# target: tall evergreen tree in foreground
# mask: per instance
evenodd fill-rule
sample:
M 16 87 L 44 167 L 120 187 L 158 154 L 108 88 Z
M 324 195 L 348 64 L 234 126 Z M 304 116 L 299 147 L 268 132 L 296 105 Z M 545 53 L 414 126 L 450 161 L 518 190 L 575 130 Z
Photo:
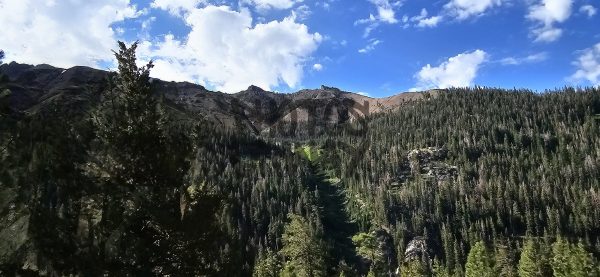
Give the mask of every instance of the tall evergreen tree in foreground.
M 106 95 L 106 99 L 95 114 L 93 118 L 97 138 L 94 147 L 90 169 L 99 177 L 104 179 L 112 185 L 129 187 L 130 189 L 143 188 L 151 188 L 155 190 L 181 185 L 185 170 L 184 163 L 173 163 L 182 158 L 175 155 L 179 153 L 172 144 L 168 135 L 168 119 L 163 106 L 152 94 L 149 74 L 153 66 L 152 61 L 140 68 L 136 64 L 136 56 L 137 42 L 128 48 L 124 43 L 119 42 L 119 51 L 114 53 L 118 63 L 118 73 L 111 80 L 112 87 Z
M 86 168 L 88 174 L 101 184 L 103 215 L 99 228 L 101 249 L 108 243 L 116 251 L 106 263 L 115 264 L 129 272 L 140 274 L 206 274 L 209 267 L 216 261 L 205 261 L 212 242 L 209 236 L 216 206 L 212 198 L 202 193 L 203 188 L 193 176 L 187 178 L 192 184 L 184 184 L 189 166 L 189 155 L 194 152 L 188 134 L 179 131 L 165 109 L 162 103 L 152 92 L 149 74 L 153 66 L 152 61 L 140 68 L 136 64 L 136 42 L 130 47 L 119 41 L 119 51 L 115 53 L 119 71 L 111 80 L 112 86 L 92 119 L 96 135 Z M 128 242 L 124 245 L 114 246 L 112 240 L 117 231 L 120 239 Z
M 552 250 L 553 256 L 551 262 L 553 273 L 555 277 L 578 276 L 578 277 L 597 276 L 598 272 L 594 265 L 594 260 L 590 253 L 586 251 L 582 243 L 575 245 L 571 244 L 567 241 L 561 238 L 559 238 L 552 246 Z
M 533 239 L 528 239 L 524 244 L 521 254 L 518 266 L 518 270 L 519 276 L 524 277 L 536 277 L 551 276 L 549 265 L 547 249 L 544 245 Z
M 465 267 L 465 277 L 474 277 L 481 276 L 490 277 L 495 276 L 493 259 L 491 254 L 484 242 L 479 241 L 472 247 L 469 253 Z

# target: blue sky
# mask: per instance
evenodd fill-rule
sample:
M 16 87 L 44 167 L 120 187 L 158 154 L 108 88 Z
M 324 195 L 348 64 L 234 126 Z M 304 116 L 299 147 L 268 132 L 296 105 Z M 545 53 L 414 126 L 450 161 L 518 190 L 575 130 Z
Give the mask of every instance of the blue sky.
M 568 85 L 588 86 L 600 84 L 600 2 L 589 0 L 448 0 L 428 1 L 406 0 L 243 0 L 237 1 L 215 0 L 0 0 L 0 23 L 7 31 L 0 39 L 0 48 L 6 52 L 6 60 L 35 64 L 46 63 L 63 67 L 83 65 L 106 69 L 115 68 L 110 49 L 116 48 L 115 40 L 140 41 L 139 54 L 140 62 L 152 59 L 157 63 L 152 76 L 167 80 L 196 82 L 215 90 L 235 93 L 251 84 L 282 92 L 318 87 L 323 84 L 376 97 L 382 97 L 405 91 L 442 87 L 479 85 L 509 88 L 516 87 L 540 90 Z

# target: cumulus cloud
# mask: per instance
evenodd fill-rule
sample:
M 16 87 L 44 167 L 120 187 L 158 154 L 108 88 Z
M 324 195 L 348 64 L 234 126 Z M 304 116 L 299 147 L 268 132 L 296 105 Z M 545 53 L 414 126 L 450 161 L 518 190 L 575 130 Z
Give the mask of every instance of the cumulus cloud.
M 359 53 L 364 54 L 365 54 L 374 50 L 376 46 L 382 43 L 383 41 L 375 39 L 371 39 L 367 45 L 363 48 L 358 50 Z
M 587 81 L 593 85 L 598 87 L 600 84 L 600 42 L 594 46 L 585 50 L 581 51 L 581 55 L 572 63 L 577 67 L 577 71 L 570 77 L 574 81 Z
M 445 11 L 450 15 L 460 20 L 464 20 L 476 16 L 480 16 L 484 14 L 487 10 L 493 8 L 493 7 L 502 5 L 503 0 L 452 0 L 444 6 Z
M 319 71 L 323 70 L 323 68 L 322 64 L 316 63 L 318 64 L 314 64 L 313 67 L 313 68 L 315 71 Z
M 257 9 L 261 10 L 276 9 L 288 9 L 292 7 L 297 3 L 299 3 L 303 1 L 304 0 L 243 0 L 242 2 L 251 4 L 257 7 Z
M 503 65 L 518 65 L 530 63 L 534 63 L 541 62 L 547 60 L 548 56 L 547 52 L 543 52 L 539 53 L 533 54 L 523 57 L 508 57 L 501 60 L 499 62 Z
M 416 87 L 410 90 L 415 91 L 437 88 L 464 87 L 473 85 L 473 81 L 476 77 L 480 66 L 486 61 L 488 54 L 482 50 L 474 50 L 476 51 L 463 53 L 450 58 L 438 66 L 437 67 L 433 67 L 429 64 L 423 67 L 415 76 L 418 82 Z
M 185 23 L 192 29 L 184 40 L 179 40 L 168 34 L 162 41 L 154 42 L 145 41 L 140 47 L 140 57 L 156 61 L 151 76 L 167 80 L 184 81 L 192 81 L 212 86 L 224 92 L 237 92 L 252 84 L 269 89 L 282 84 L 292 87 L 298 85 L 303 75 L 304 64 L 323 39 L 319 33 L 310 33 L 306 25 L 297 23 L 295 17 L 291 16 L 279 21 L 274 21 L 253 25 L 253 20 L 248 10 L 235 11 L 226 6 L 209 6 L 193 9 L 185 18 Z
M 592 17 L 597 13 L 597 9 L 594 7 L 590 5 L 583 5 L 585 6 L 581 6 L 579 12 L 585 14 L 590 18 Z
M 56 1 L 36 0 L 30 0 L 8 1 L 0 0 L 0 26 L 2 26 L 2 35 L 0 35 L 0 44 L 6 53 L 6 60 L 13 60 L 24 63 L 47 63 L 61 67 L 70 67 L 76 65 L 98 66 L 101 61 L 112 61 L 113 57 L 110 50 L 114 48 L 118 34 L 111 24 L 139 16 L 141 12 L 127 0 Z
M 377 15 L 370 14 L 368 18 L 355 21 L 355 25 L 360 25 L 365 24 L 368 26 L 365 28 L 364 37 L 369 36 L 370 32 L 376 28 L 382 23 L 391 24 L 395 24 L 399 22 L 396 18 L 394 8 L 402 6 L 403 2 L 401 1 L 390 2 L 389 0 L 367 0 L 375 5 L 377 9 Z
M 563 30 L 554 26 L 557 23 L 561 23 L 567 20 L 570 16 L 572 12 L 572 8 L 573 0 L 540 0 L 540 2 L 530 7 L 527 18 L 537 23 L 532 30 L 532 34 L 535 38 L 535 42 L 552 42 L 557 40 L 562 36 Z
M 151 3 L 151 7 L 165 10 L 174 15 L 181 16 L 187 12 L 192 10 L 202 3 L 205 3 L 205 0 L 155 0 Z

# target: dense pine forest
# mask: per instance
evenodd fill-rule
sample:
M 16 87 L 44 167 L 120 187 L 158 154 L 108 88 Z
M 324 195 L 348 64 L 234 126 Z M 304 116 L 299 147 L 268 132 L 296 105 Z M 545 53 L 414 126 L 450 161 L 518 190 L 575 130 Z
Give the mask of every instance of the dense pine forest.
M 486 88 L 462 88 L 424 92 L 394 108 L 350 118 L 340 124 L 281 122 L 259 133 L 237 125 L 225 126 L 164 96 L 149 76 L 153 63 L 140 67 L 136 66 L 136 44 L 129 47 L 121 43 L 115 54 L 120 68 L 95 86 L 102 93 L 94 94 L 77 87 L 69 88 L 69 95 L 49 95 L 43 103 L 24 110 L 16 109 L 24 99 L 17 97 L 22 89 L 7 76 L 0 77 L 0 276 L 457 276 L 600 276 L 600 90 L 596 88 L 566 88 L 543 92 Z M 42 82 L 32 76 L 30 82 Z

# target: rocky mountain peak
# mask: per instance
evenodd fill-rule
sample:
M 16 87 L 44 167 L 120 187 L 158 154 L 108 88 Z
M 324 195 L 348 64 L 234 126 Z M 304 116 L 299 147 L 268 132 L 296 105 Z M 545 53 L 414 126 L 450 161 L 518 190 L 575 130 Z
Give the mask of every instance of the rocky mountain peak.
M 265 90 L 260 87 L 254 85 L 250 85 L 246 90 L 248 92 L 253 92 L 257 93 L 266 92 Z

